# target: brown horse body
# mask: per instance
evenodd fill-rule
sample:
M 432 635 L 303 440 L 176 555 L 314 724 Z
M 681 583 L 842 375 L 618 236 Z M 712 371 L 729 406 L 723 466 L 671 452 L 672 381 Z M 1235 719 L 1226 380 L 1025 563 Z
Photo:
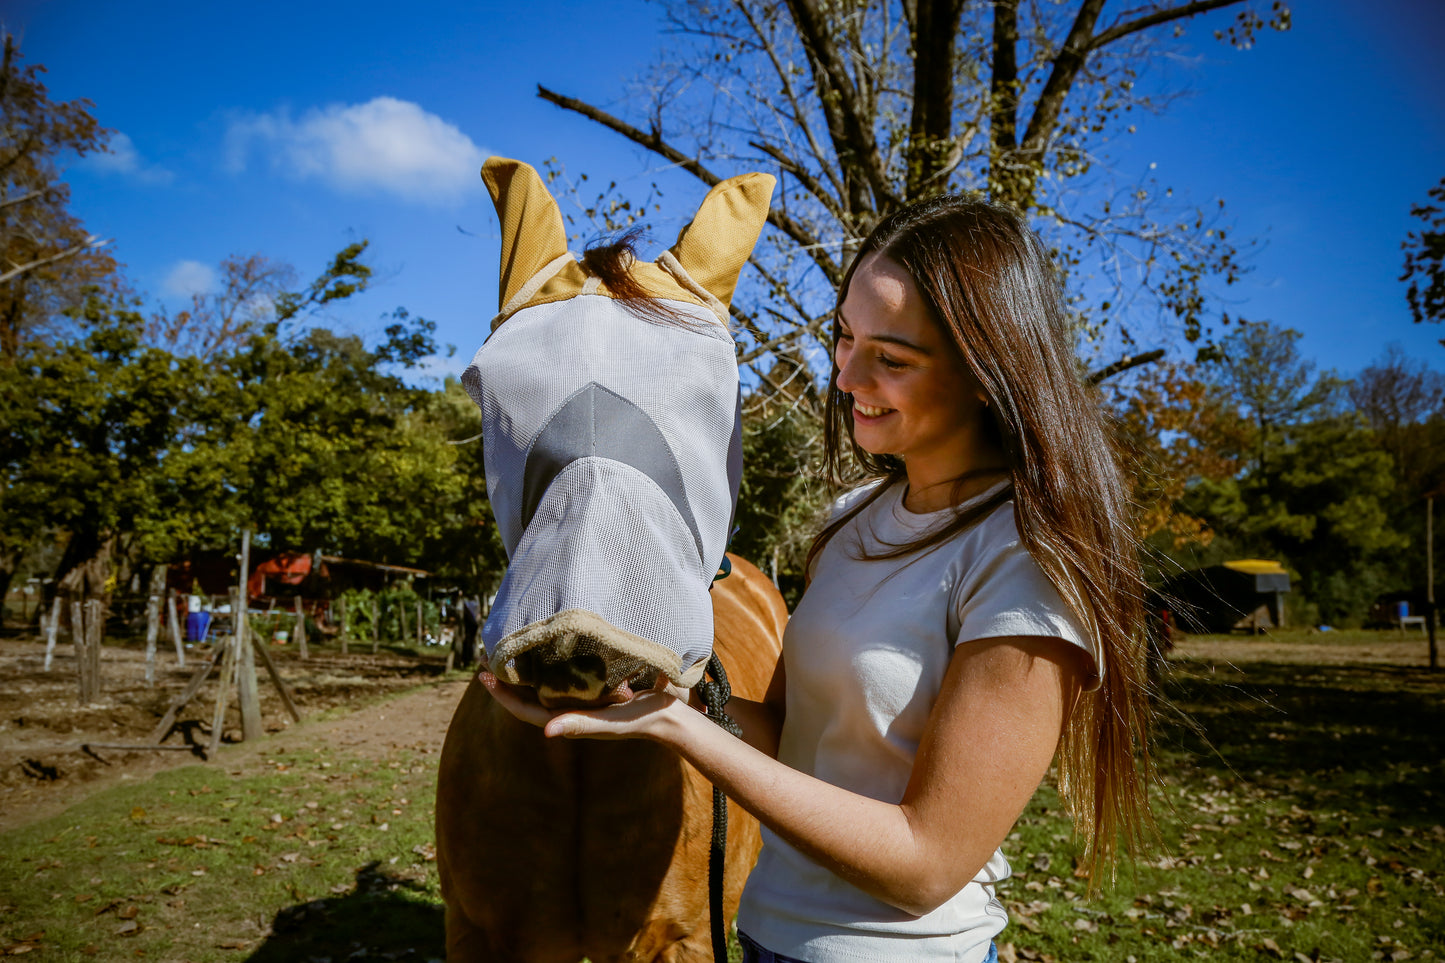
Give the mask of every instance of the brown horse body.
M 539 729 L 514 719 L 474 680 L 459 706 L 448 731 L 440 767 L 436 814 L 439 870 L 446 911 L 448 960 L 511 963 L 595 963 L 704 961 L 711 959 L 707 884 L 712 812 L 710 783 L 671 751 L 647 741 L 545 740 Z M 752 565 L 734 557 L 732 574 L 714 585 L 715 645 L 736 695 L 761 701 L 776 670 L 787 613 L 782 599 L 767 578 Z M 754 863 L 760 843 L 757 821 L 730 803 L 724 903 L 729 921 L 736 912 L 743 881 Z

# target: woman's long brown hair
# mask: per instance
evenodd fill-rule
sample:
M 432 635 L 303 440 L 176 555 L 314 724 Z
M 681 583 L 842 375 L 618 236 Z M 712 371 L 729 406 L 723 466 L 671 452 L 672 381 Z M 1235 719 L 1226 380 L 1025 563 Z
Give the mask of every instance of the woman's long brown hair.
M 1015 210 L 960 195 L 945 195 L 908 206 L 881 220 L 861 247 L 837 294 L 841 306 L 858 265 L 875 254 L 887 257 L 910 274 L 929 309 L 987 393 L 988 427 L 1006 458 L 1010 486 L 956 514 L 948 525 L 866 558 L 898 557 L 936 545 L 969 527 L 1011 495 L 1021 540 L 1098 644 L 1102 683 L 1082 696 L 1062 731 L 1058 787 L 1085 847 L 1083 861 L 1094 881 L 1117 864 L 1120 844 L 1133 856 L 1150 827 L 1148 787 L 1152 779 L 1144 640 L 1143 582 L 1128 493 L 1094 392 L 1082 381 L 1057 269 L 1043 246 Z M 885 479 L 873 493 L 824 528 L 809 551 L 809 564 L 836 533 L 885 490 L 907 479 L 901 458 L 864 452 L 854 441 L 851 398 L 838 390 L 835 364 L 826 398 L 825 445 L 829 473 L 840 483 L 849 475 L 849 457 L 869 476 Z M 835 312 L 833 345 L 840 329 Z

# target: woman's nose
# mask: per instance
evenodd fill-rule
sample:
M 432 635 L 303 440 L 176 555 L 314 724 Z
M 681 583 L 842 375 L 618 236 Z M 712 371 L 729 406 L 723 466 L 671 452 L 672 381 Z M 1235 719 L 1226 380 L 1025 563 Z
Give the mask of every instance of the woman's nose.
M 839 352 L 835 360 L 839 369 L 836 381 L 837 389 L 844 393 L 851 393 L 860 386 L 861 380 L 857 365 L 852 362 L 855 356 L 853 352 Z

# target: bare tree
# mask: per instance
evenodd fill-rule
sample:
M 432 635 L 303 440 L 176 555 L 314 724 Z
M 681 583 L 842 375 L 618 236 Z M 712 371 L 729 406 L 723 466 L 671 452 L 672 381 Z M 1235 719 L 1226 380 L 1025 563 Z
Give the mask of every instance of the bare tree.
M 1412 491 L 1422 489 L 1422 467 L 1439 459 L 1431 457 L 1427 438 L 1434 432 L 1422 432 L 1421 428 L 1427 421 L 1445 419 L 1445 375 L 1430 369 L 1422 360 L 1410 358 L 1397 342 L 1389 345 L 1383 355 L 1359 374 L 1349 386 L 1349 396 L 1354 406 L 1376 433 L 1381 445 L 1394 459 L 1398 477 Z
M 1244 0 L 1154 0 L 1106 15 L 1104 0 L 676 0 L 665 7 L 678 41 L 627 101 L 637 123 L 567 94 L 539 86 L 539 96 L 616 132 L 709 186 L 742 169 L 774 170 L 782 184 L 769 218 L 771 226 L 753 259 L 757 282 L 734 302 L 744 335 L 739 358 L 765 387 L 791 367 L 802 367 L 825 339 L 832 294 L 857 246 L 878 218 L 909 201 L 948 189 L 977 190 L 1028 211 L 1067 271 L 1081 329 L 1115 360 L 1110 374 L 1138 362 L 1134 329 L 1146 320 L 1168 319 L 1190 342 L 1209 336 L 1211 286 L 1233 282 L 1241 270 L 1237 251 L 1220 221 L 1221 207 L 1183 209 L 1153 180 L 1121 181 L 1099 156 L 1107 137 L 1133 130 L 1130 114 L 1161 110 L 1168 100 L 1142 96 L 1135 84 L 1145 64 L 1166 53 L 1186 22 L 1225 7 L 1238 8 L 1215 36 L 1246 47 L 1262 27 L 1288 28 L 1289 11 L 1277 1 L 1266 19 Z M 644 206 L 624 202 L 613 184 L 586 210 L 609 227 L 637 220 Z
M 5 32 L 3 58 L 0 62 L 0 359 L 14 359 L 22 341 L 47 331 L 66 308 L 80 304 L 88 287 L 114 281 L 114 261 L 100 249 L 106 242 L 87 232 L 68 209 L 69 188 L 60 178 L 57 159 L 67 151 L 79 155 L 105 150 L 110 131 L 101 127 L 90 113 L 91 103 L 85 99 L 59 103 L 51 101 L 40 77 L 44 69 L 36 65 L 24 66 L 15 38 Z
M 296 272 L 290 265 L 258 255 L 242 256 L 233 255 L 221 262 L 218 290 L 193 293 L 189 308 L 171 313 L 160 307 L 148 320 L 146 342 L 176 354 L 200 357 L 232 350 L 274 316 L 277 296 L 295 286 Z

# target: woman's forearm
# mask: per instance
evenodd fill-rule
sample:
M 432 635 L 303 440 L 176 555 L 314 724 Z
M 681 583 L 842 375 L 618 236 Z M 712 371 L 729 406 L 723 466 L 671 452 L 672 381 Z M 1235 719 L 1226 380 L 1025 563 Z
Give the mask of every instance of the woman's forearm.
M 668 712 L 668 724 L 657 728 L 652 738 L 670 745 L 738 803 L 803 854 L 887 904 L 920 916 L 948 899 L 983 866 L 994 847 L 980 848 L 977 867 L 959 867 L 954 856 L 936 859 L 921 846 L 904 808 L 853 793 L 809 776 L 776 761 L 776 729 L 768 752 L 748 739 L 741 742 L 696 712 Z M 735 699 L 732 703 L 742 703 L 741 719 L 755 712 L 765 731 L 771 715 L 764 704 Z

